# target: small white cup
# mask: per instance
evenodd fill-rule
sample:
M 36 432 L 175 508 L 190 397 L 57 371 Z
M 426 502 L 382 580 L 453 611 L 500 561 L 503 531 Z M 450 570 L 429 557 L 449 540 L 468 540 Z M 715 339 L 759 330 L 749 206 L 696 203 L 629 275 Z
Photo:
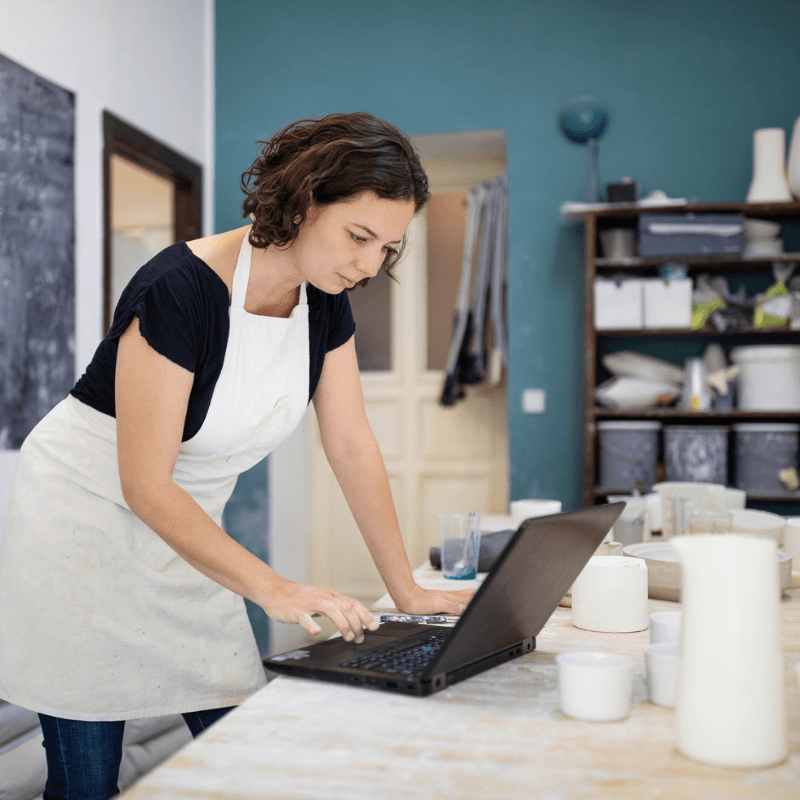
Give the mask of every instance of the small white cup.
M 558 513 L 562 511 L 562 505 L 561 501 L 555 500 L 533 499 L 520 499 L 511 502 L 509 507 L 513 527 L 518 528 L 525 520 Z
M 794 570 L 800 569 L 800 518 L 796 517 L 791 517 L 786 520 L 783 534 L 784 544 L 782 549 L 787 552 L 792 556 Z
M 663 611 L 665 612 L 655 612 L 649 615 L 649 620 L 650 640 L 651 644 L 666 643 L 679 643 L 680 641 L 682 622 L 682 612 Z
M 648 645 L 645 649 L 645 658 L 649 700 L 656 705 L 668 708 L 673 708 L 677 705 L 679 669 L 680 665 L 679 644 L 674 642 L 664 642 Z
M 632 658 L 616 654 L 596 652 L 571 652 L 557 655 L 556 659 L 559 669 L 559 690 L 560 708 L 564 714 L 577 719 L 591 721 L 611 721 L 625 719 L 630 714 L 634 663 Z

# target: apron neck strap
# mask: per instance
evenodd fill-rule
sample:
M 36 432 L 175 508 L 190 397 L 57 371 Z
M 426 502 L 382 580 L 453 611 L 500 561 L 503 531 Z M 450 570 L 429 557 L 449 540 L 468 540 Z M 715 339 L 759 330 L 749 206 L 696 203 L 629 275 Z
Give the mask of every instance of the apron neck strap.
M 252 247 L 249 242 L 249 236 L 250 228 L 248 228 L 242 243 L 233 277 L 231 296 L 231 307 L 244 308 L 246 293 L 248 285 L 251 265 Z M 298 305 L 307 305 L 306 281 L 300 285 L 300 291 Z
M 249 242 L 249 238 L 250 228 L 248 227 L 241 246 L 233 277 L 231 297 L 231 307 L 236 307 L 243 308 L 249 279 L 251 263 L 252 247 Z

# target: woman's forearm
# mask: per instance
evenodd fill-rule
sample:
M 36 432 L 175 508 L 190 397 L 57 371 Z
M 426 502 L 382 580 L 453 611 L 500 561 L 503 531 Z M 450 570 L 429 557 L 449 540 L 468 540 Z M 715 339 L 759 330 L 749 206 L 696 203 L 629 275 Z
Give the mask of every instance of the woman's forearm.
M 369 431 L 339 447 L 329 444 L 326 448 L 326 454 L 356 522 L 387 590 L 395 603 L 401 603 L 413 588 L 415 583 L 400 529 L 384 462 L 374 435 Z
M 203 574 L 232 591 L 262 606 L 266 604 L 272 585 L 283 579 L 266 564 L 233 539 L 218 526 L 187 492 L 170 480 L 159 485 L 130 487 L 125 491 L 125 499 L 132 511 L 164 540 L 178 555 Z

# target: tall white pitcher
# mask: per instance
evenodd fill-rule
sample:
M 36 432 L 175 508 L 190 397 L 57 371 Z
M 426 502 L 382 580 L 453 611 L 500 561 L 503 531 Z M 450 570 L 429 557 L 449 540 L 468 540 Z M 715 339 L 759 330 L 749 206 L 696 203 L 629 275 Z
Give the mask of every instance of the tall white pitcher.
M 675 713 L 676 747 L 681 753 L 697 760 L 722 767 L 757 768 L 777 764 L 787 757 L 783 662 L 779 629 L 779 580 L 775 541 L 736 534 L 686 535 L 670 539 L 682 565 L 682 594 L 683 616 L 678 700 Z

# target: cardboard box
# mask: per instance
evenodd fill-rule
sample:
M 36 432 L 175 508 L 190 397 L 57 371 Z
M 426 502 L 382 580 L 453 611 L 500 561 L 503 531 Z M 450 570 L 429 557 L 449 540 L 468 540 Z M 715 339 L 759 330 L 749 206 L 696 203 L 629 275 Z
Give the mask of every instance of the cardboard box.
M 692 282 L 690 278 L 667 280 L 657 278 L 643 279 L 643 311 L 645 328 L 690 328 L 692 321 Z
M 597 278 L 594 284 L 594 322 L 596 330 L 619 329 L 641 329 L 643 325 L 643 298 L 642 287 L 643 281 L 639 279 L 628 279 L 616 280 Z

